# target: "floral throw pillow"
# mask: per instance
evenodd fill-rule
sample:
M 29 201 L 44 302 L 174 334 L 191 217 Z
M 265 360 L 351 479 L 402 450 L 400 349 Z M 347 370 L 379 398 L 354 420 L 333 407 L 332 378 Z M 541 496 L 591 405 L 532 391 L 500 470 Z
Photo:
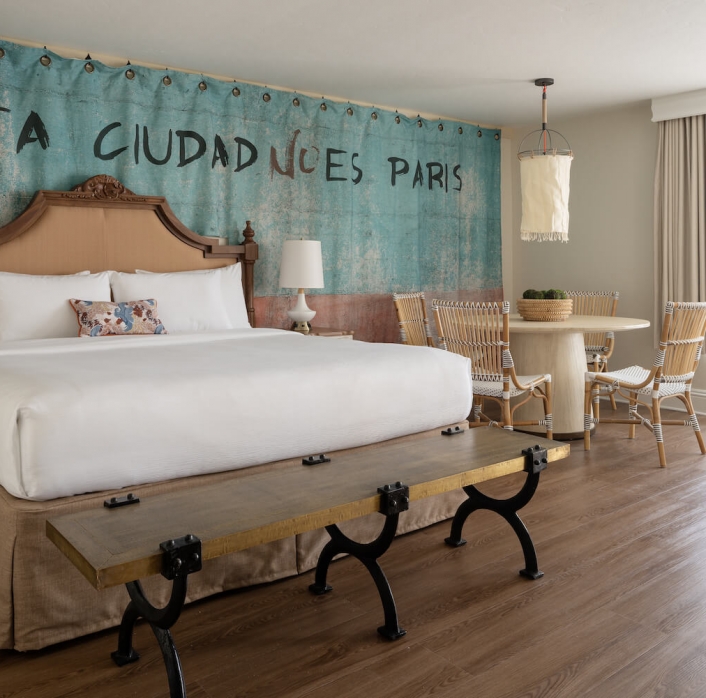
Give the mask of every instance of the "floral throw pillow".
M 93 301 L 70 299 L 69 301 L 76 313 L 79 327 L 78 336 L 99 336 L 141 334 L 168 334 L 157 314 L 157 302 L 153 299 L 116 303 L 104 301 Z

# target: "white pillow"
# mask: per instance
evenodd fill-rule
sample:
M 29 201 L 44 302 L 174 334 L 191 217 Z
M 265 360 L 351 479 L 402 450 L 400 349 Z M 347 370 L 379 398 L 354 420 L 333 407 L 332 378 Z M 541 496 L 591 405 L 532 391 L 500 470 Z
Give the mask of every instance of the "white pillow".
M 75 314 L 69 302 L 70 297 L 88 300 L 110 301 L 109 272 L 93 274 L 84 271 L 74 275 L 31 275 L 0 272 L 0 341 L 70 337 L 78 336 L 78 328 Z
M 157 300 L 159 307 L 159 314 L 165 328 L 171 334 L 178 333 L 233 329 L 225 308 L 222 297 L 220 277 L 214 273 L 194 274 L 153 273 L 149 274 L 139 274 L 112 272 L 110 281 L 114 302 L 129 302 L 148 298 Z
M 234 329 L 249 328 L 250 324 L 247 311 L 242 284 L 242 267 L 240 262 L 212 270 L 200 270 L 177 272 L 161 275 L 178 277 L 193 274 L 213 274 L 220 279 L 223 300 L 228 317 Z M 149 274 L 153 272 L 137 269 L 136 274 Z

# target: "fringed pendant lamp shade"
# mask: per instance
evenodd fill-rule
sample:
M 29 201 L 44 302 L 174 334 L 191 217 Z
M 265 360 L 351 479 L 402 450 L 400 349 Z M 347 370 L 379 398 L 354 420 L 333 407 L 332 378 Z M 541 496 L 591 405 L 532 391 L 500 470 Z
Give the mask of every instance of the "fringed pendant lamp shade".
M 522 203 L 521 239 L 528 241 L 557 241 L 568 242 L 569 213 L 568 209 L 570 168 L 573 154 L 568 142 L 559 132 L 547 128 L 547 86 L 555 83 L 552 78 L 535 79 L 535 85 L 543 87 L 542 100 L 542 128 L 527 135 L 522 141 L 518 150 L 518 157 L 520 164 Z M 526 141 L 534 148 L 522 150 Z

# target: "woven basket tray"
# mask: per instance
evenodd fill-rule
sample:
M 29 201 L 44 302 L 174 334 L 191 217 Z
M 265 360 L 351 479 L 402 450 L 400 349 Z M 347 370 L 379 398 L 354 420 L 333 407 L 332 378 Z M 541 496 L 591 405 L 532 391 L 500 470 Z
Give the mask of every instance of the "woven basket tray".
M 517 299 L 517 311 L 524 320 L 529 321 L 562 321 L 566 319 L 571 315 L 573 308 L 573 299 Z

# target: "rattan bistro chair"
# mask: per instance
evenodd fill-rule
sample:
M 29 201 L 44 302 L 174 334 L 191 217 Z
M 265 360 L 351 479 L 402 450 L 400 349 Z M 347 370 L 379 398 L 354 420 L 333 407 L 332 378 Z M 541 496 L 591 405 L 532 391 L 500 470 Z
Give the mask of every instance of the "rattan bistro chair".
M 393 298 L 399 325 L 401 343 L 409 345 L 428 346 L 435 347 L 427 314 L 424 293 L 420 292 L 413 293 L 393 293 Z
M 547 438 L 552 439 L 552 411 L 551 378 L 549 374 L 522 376 L 516 375 L 509 344 L 509 303 L 479 303 L 433 300 L 432 305 L 441 348 L 471 358 L 474 401 L 473 413 L 470 426 L 492 425 L 511 430 L 516 426 L 544 425 Z M 525 404 L 533 397 L 543 400 L 544 420 L 514 422 L 514 414 L 517 408 Z M 502 418 L 499 423 L 490 419 L 483 413 L 483 402 L 487 398 L 501 405 Z M 526 398 L 511 406 L 511 399 L 526 394 Z
M 573 314 L 578 315 L 607 316 L 615 317 L 617 310 L 619 295 L 618 291 L 566 291 L 567 297 L 573 299 Z M 614 350 L 614 332 L 608 331 L 606 332 L 593 332 L 584 334 L 585 351 L 588 368 L 594 372 L 604 372 L 608 370 L 608 361 Z M 609 395 L 613 411 L 617 409 L 614 394 Z
M 661 467 L 666 466 L 662 429 L 663 425 L 692 426 L 702 454 L 706 450 L 691 398 L 691 383 L 702 353 L 706 328 L 706 303 L 689 303 L 668 301 L 666 305 L 659 347 L 651 370 L 636 366 L 612 372 L 587 372 L 585 390 L 584 440 L 585 450 L 590 450 L 590 429 L 592 423 L 599 423 L 599 395 L 619 393 L 629 401 L 629 419 L 606 419 L 602 422 L 629 424 L 629 438 L 634 438 L 636 425 L 642 424 L 652 431 L 656 439 Z M 689 414 L 688 420 L 662 420 L 660 412 L 661 401 L 671 397 L 679 398 Z M 640 406 L 647 408 L 650 414 L 649 420 L 637 411 Z M 639 400 L 640 395 L 651 396 L 651 404 Z

